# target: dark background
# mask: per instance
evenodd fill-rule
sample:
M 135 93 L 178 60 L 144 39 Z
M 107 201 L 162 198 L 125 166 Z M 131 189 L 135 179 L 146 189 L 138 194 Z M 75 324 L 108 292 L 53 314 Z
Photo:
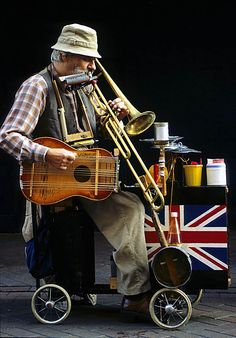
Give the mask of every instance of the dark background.
M 121 1 L 75 2 L 64 3 L 62 7 L 56 2 L 44 3 L 40 2 L 28 4 L 17 3 L 2 12 L 1 27 L 1 59 L 0 124 L 3 121 L 13 101 L 15 93 L 22 81 L 32 74 L 39 71 L 50 62 L 51 45 L 55 43 L 62 27 L 67 24 L 76 22 L 90 26 L 97 30 L 99 42 L 99 50 L 103 57 L 102 63 L 129 101 L 140 111 L 153 110 L 157 115 L 157 121 L 169 121 L 169 134 L 183 136 L 183 144 L 203 152 L 201 156 L 205 165 L 207 158 L 224 158 L 227 166 L 227 175 L 229 190 L 228 198 L 230 225 L 234 226 L 236 180 L 235 176 L 236 156 L 234 151 L 235 139 L 235 67 L 236 59 L 235 36 L 235 23 L 233 2 L 224 1 L 150 1 L 136 2 Z M 13 232 L 21 230 L 23 201 L 18 182 L 18 163 L 1 150 L 0 155 L 1 164 L 0 169 L 1 188 L 0 193 L 0 232 Z M 157 154 L 150 149 L 150 144 L 144 143 L 138 145 L 144 159 L 152 163 Z M 151 128 L 140 137 L 149 138 L 153 137 L 153 129 Z

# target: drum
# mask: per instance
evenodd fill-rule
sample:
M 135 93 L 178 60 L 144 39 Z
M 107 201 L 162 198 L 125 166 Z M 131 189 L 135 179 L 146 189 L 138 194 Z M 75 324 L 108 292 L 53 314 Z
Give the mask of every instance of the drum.
M 158 283 L 165 287 L 172 288 L 176 288 L 184 285 L 189 279 L 191 275 L 192 271 L 192 265 L 191 260 L 189 254 L 185 250 L 180 247 L 176 246 L 168 246 L 160 249 L 156 254 L 153 259 L 151 266 L 155 277 Z

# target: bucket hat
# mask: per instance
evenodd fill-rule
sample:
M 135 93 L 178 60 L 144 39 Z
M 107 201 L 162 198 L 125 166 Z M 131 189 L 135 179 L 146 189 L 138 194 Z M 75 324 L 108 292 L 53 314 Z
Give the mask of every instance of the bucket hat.
M 75 54 L 99 58 L 101 58 L 101 56 L 98 52 L 97 34 L 95 30 L 91 28 L 84 25 L 76 24 L 70 24 L 63 27 L 60 35 L 56 43 L 50 48 L 54 49 Z

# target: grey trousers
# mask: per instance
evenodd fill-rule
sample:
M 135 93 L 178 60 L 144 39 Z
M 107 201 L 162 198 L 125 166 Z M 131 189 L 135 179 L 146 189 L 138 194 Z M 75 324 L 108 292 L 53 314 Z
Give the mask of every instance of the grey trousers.
M 83 206 L 95 223 L 99 229 L 113 247 L 115 250 L 113 257 L 118 269 L 118 291 L 123 294 L 128 295 L 133 295 L 148 291 L 150 289 L 149 276 L 149 271 L 147 253 L 144 231 L 144 224 L 145 210 L 143 205 L 138 196 L 129 192 L 121 192 L 117 193 L 114 193 L 106 199 L 101 201 L 92 201 L 84 198 L 82 201 Z
M 115 250 L 113 254 L 115 263 L 116 263 L 118 272 L 118 282 L 117 291 L 122 294 L 127 295 L 134 295 L 148 291 L 151 288 L 149 278 L 149 269 L 146 246 L 144 231 L 144 224 L 145 210 L 143 205 L 138 196 L 129 192 L 120 192 L 118 193 L 113 193 L 107 198 L 101 201 L 97 201 L 81 198 L 81 202 L 83 206 L 95 223 L 98 228 Z M 30 203 L 27 203 L 26 218 L 25 223 L 22 230 L 23 236 L 26 241 L 32 238 L 32 224 Z

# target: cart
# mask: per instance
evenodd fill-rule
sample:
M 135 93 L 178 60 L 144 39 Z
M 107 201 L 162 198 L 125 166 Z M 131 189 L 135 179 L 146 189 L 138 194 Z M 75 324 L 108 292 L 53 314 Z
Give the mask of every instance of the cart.
M 162 328 L 169 329 L 175 329 L 187 323 L 192 316 L 192 307 L 199 302 L 205 289 L 227 289 L 230 284 L 228 253 L 227 195 L 227 187 L 175 187 L 175 195 L 170 209 L 178 211 L 183 249 L 187 252 L 191 259 L 192 269 L 190 277 L 186 283 L 176 288 L 160 283 L 156 280 L 151 268 L 153 259 L 161 248 L 151 217 L 147 208 L 145 219 L 145 232 L 148 256 L 150 264 L 151 278 L 154 292 L 150 302 L 149 310 L 153 322 Z M 117 293 L 116 284 L 115 269 L 111 267 L 111 273 L 110 283 L 104 284 L 97 284 L 95 279 L 94 236 L 95 226 L 90 218 L 80 210 L 73 210 L 69 218 L 61 213 L 55 214 L 52 230 L 52 245 L 54 252 L 57 252 L 55 264 L 56 268 L 55 281 L 41 286 L 39 284 L 32 298 L 31 305 L 33 314 L 39 322 L 49 324 L 57 324 L 65 320 L 71 310 L 71 295 L 77 295 L 85 299 L 88 295 L 107 294 Z M 167 193 L 165 208 L 158 214 L 165 235 L 168 231 L 169 218 L 169 202 Z M 64 225 L 66 220 L 67 238 L 65 238 Z M 62 246 L 67 241 L 66 250 L 61 250 Z M 78 217 L 84 219 L 78 226 Z M 75 237 L 79 242 L 75 246 Z M 97 302 L 94 297 L 90 302 Z M 86 257 L 83 255 L 86 247 Z M 74 257 L 73 262 L 69 257 Z

